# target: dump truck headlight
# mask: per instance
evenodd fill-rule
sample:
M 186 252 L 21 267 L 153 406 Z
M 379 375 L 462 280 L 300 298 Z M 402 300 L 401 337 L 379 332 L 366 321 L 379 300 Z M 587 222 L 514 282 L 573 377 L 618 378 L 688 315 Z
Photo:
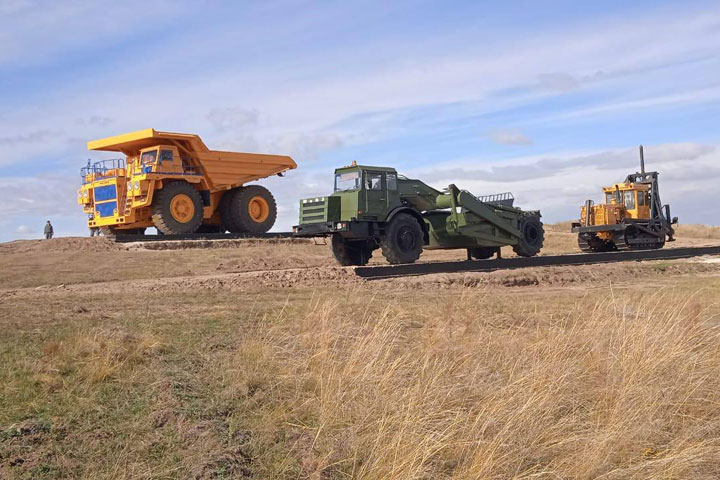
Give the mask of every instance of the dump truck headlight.
M 337 223 L 336 225 L 336 229 L 339 230 L 344 230 L 346 228 L 346 224 L 344 223 Z
M 135 181 L 134 186 L 135 190 L 139 191 L 140 189 L 139 181 Z

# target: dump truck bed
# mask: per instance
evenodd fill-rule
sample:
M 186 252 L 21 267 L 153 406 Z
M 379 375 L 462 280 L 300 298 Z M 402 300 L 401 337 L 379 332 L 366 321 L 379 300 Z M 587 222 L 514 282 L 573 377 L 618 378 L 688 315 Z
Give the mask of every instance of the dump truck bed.
M 157 131 L 152 128 L 88 142 L 88 150 L 121 152 L 127 156 L 137 156 L 142 149 L 164 145 L 176 146 L 181 153 L 193 158 L 197 163 L 208 180 L 213 191 L 224 190 L 270 176 L 278 174 L 297 167 L 292 158 L 288 156 L 210 150 L 204 143 L 198 135 Z

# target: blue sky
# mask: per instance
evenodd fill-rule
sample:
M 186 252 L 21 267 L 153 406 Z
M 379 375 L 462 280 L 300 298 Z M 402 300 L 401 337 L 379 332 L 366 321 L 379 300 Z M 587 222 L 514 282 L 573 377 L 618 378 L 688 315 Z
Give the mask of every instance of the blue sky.
M 287 230 L 296 220 L 297 198 L 329 192 L 332 168 L 352 162 L 394 166 L 407 175 L 420 177 L 440 188 L 453 183 L 479 194 L 512 190 L 521 206 L 541 209 L 547 222 L 573 219 L 585 198 L 599 198 L 600 186 L 619 180 L 637 167 L 637 144 L 644 143 L 648 166 L 660 171 L 663 196 L 683 222 L 720 224 L 720 215 L 713 206 L 720 192 L 720 6 L 715 2 L 437 1 L 349 2 L 265 1 L 261 2 L 175 1 L 140 2 L 0 0 L 0 241 L 39 237 L 46 218 L 52 220 L 59 235 L 87 235 L 84 216 L 75 202 L 80 167 L 88 160 L 113 156 L 85 150 L 88 140 L 149 127 L 200 134 L 211 148 L 293 155 L 300 167 L 284 178 L 262 181 L 277 197 L 280 213 L 276 230 Z

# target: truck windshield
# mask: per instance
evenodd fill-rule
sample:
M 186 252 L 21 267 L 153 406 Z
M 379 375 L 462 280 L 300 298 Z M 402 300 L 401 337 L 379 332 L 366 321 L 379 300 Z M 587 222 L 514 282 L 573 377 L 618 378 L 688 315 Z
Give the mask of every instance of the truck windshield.
M 339 173 L 335 175 L 335 192 L 357 190 L 359 190 L 361 185 L 360 180 L 360 172 L 356 171 L 352 172 L 344 173 Z
M 142 153 L 141 158 L 141 163 L 144 165 L 150 165 L 155 163 L 157 156 L 157 150 L 152 150 L 154 151 L 150 151 Z

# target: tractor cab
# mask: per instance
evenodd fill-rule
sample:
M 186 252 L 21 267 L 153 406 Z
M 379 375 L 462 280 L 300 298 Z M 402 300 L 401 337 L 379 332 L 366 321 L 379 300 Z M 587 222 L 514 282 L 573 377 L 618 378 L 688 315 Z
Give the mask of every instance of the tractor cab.
M 604 187 L 603 190 L 605 197 L 605 208 L 617 210 L 620 218 L 645 219 L 650 218 L 650 186 L 646 184 L 628 183 L 621 183 L 608 187 Z
M 400 199 L 398 188 L 397 173 L 395 169 L 386 167 L 360 166 L 355 163 L 351 166 L 335 169 L 334 193 L 330 196 L 340 199 L 341 218 L 352 218 L 369 220 L 373 219 L 377 220 L 385 217 L 390 209 L 400 205 Z

